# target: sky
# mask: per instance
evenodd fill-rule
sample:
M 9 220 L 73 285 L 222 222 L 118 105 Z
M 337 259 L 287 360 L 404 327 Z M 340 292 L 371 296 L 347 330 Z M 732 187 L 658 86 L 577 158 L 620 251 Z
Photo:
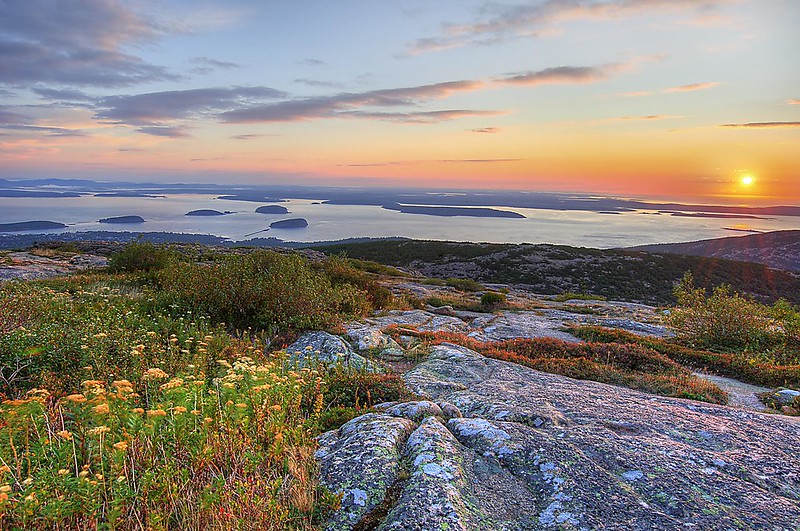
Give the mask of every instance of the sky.
M 50 177 L 172 182 L 559 191 L 744 204 L 800 204 L 800 0 L 535 0 L 511 2 L 476 0 L 303 0 L 0 0 L 0 177 L 18 179 Z

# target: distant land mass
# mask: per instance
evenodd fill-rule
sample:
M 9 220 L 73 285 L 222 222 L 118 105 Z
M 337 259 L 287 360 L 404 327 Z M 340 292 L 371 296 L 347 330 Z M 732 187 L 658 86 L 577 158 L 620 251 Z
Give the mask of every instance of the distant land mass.
M 293 218 L 295 219 L 282 220 L 273 222 L 270 224 L 270 228 L 283 229 L 287 229 L 304 228 L 308 226 L 307 220 L 303 218 Z
M 129 191 L 118 191 L 114 192 L 107 192 L 97 193 L 93 195 L 96 197 L 117 197 L 140 198 L 164 198 L 164 195 L 155 195 L 141 192 Z
M 115 224 L 133 224 L 144 223 L 145 221 L 141 216 L 133 215 L 129 215 L 125 216 L 119 216 L 100 219 L 98 223 Z
M 800 271 L 800 230 L 788 230 L 704 240 L 682 243 L 645 245 L 630 248 L 630 250 L 719 258 L 758 263 L 767 265 L 773 268 L 794 271 Z
M 489 218 L 526 218 L 523 215 L 515 212 L 501 210 L 490 208 L 483 208 L 431 206 L 404 205 L 397 203 L 381 205 L 383 209 L 398 211 L 403 213 L 414 214 L 450 217 L 459 216 Z
M 0 190 L 0 197 L 38 198 L 72 198 L 81 197 L 82 194 L 74 192 L 37 191 L 27 190 L 13 190 L 6 189 L 4 190 Z
M 286 199 L 272 197 L 261 192 L 243 192 L 229 195 L 224 195 L 217 197 L 217 199 L 224 200 L 232 200 L 254 202 L 286 202 Z
M 44 179 L 18 180 L 0 179 L 0 197 L 77 197 L 84 194 L 109 193 L 154 195 L 159 194 L 213 194 L 219 199 L 267 203 L 286 202 L 285 198 L 309 200 L 340 205 L 368 205 L 381 206 L 394 204 L 431 206 L 531 208 L 535 209 L 577 211 L 629 212 L 634 210 L 659 211 L 668 214 L 679 212 L 738 214 L 758 216 L 800 216 L 800 206 L 787 206 L 749 207 L 726 205 L 687 204 L 652 200 L 626 199 L 586 194 L 503 190 L 442 190 L 351 188 L 307 186 L 282 186 L 157 183 L 107 182 L 73 179 Z M 36 187 L 60 188 L 64 191 L 42 190 L 32 191 Z
M 255 211 L 256 213 L 267 214 L 286 214 L 290 213 L 287 208 L 279 205 L 267 205 L 258 207 Z
M 706 218 L 731 219 L 755 219 L 764 220 L 769 218 L 745 214 L 735 214 L 713 213 L 708 213 L 702 212 L 698 213 L 676 212 L 672 212 L 671 215 L 681 217 Z
M 27 222 L 5 223 L 0 224 L 0 232 L 17 232 L 37 230 L 49 230 L 66 228 L 68 226 L 60 222 L 46 221 L 25 221 Z
M 221 212 L 213 209 L 199 209 L 197 210 L 193 210 L 185 214 L 185 216 L 198 216 L 202 217 L 215 216 L 222 216 L 234 213 L 230 211 Z

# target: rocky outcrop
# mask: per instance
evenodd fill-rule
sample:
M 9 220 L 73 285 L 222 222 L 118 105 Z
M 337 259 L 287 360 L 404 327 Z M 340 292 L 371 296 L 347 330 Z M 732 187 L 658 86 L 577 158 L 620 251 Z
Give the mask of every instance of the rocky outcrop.
M 795 529 L 800 517 L 800 456 L 796 451 L 800 424 L 792 419 L 692 401 L 660 397 L 589 381 L 579 381 L 484 357 L 463 347 L 447 344 L 434 347 L 428 359 L 404 375 L 407 386 L 425 400 L 380 405 L 380 413 L 369 413 L 321 437 L 318 455 L 323 483 L 343 496 L 342 508 L 329 523 L 328 529 L 368 529 L 455 529 L 474 530 L 573 529 Z
M 347 368 L 375 371 L 381 370 L 373 362 L 354 352 L 350 346 L 340 337 L 321 331 L 303 333 L 293 344 L 286 348 L 290 363 L 302 366 L 319 363 L 329 366 L 334 366 L 338 365 Z
M 21 279 L 30 280 L 65 275 L 92 268 L 106 267 L 108 259 L 104 257 L 90 254 L 52 253 L 46 257 L 32 252 L 12 252 L 0 258 L 0 280 Z

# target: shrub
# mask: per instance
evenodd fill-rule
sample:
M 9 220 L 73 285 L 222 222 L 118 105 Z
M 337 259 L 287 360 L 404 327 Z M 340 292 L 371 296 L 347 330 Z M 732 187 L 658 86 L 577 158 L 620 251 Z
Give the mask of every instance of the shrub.
M 726 285 L 717 286 L 709 297 L 704 288 L 695 288 L 692 274 L 687 272 L 674 290 L 678 303 L 668 316 L 668 323 L 674 327 L 678 338 L 688 344 L 701 348 L 724 351 L 763 350 L 776 345 L 781 341 L 776 332 L 774 319 L 769 307 L 746 298 L 734 292 Z
M 506 303 L 507 297 L 504 293 L 490 291 L 485 293 L 481 296 L 480 303 L 483 309 L 491 311 L 496 309 L 502 306 Z
M 108 268 L 110 272 L 148 272 L 160 270 L 167 266 L 178 254 L 171 249 L 161 246 L 157 246 L 152 243 L 139 241 L 129 242 L 120 252 L 112 254 L 109 261 Z
M 447 286 L 453 287 L 459 291 L 466 292 L 472 292 L 481 291 L 485 289 L 483 285 L 476 281 L 471 279 L 457 278 L 449 278 L 444 281 Z
M 226 257 L 214 264 L 200 264 L 172 263 L 158 273 L 158 282 L 161 288 L 157 296 L 157 303 L 160 308 L 176 310 L 209 317 L 213 322 L 224 322 L 230 327 L 241 330 L 249 328 L 283 334 L 309 329 L 321 329 L 329 327 L 346 318 L 364 314 L 371 308 L 367 293 L 342 278 L 332 281 L 330 276 L 312 269 L 305 258 L 294 254 L 285 255 L 270 251 L 258 251 L 251 254 Z

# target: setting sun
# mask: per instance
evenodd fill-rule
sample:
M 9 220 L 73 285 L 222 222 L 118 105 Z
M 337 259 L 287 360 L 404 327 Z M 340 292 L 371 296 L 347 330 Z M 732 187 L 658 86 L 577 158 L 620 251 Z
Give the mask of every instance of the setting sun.
M 747 176 L 742 177 L 741 181 L 743 185 L 749 186 L 750 185 L 754 182 L 754 178 L 749 175 L 745 175 Z

